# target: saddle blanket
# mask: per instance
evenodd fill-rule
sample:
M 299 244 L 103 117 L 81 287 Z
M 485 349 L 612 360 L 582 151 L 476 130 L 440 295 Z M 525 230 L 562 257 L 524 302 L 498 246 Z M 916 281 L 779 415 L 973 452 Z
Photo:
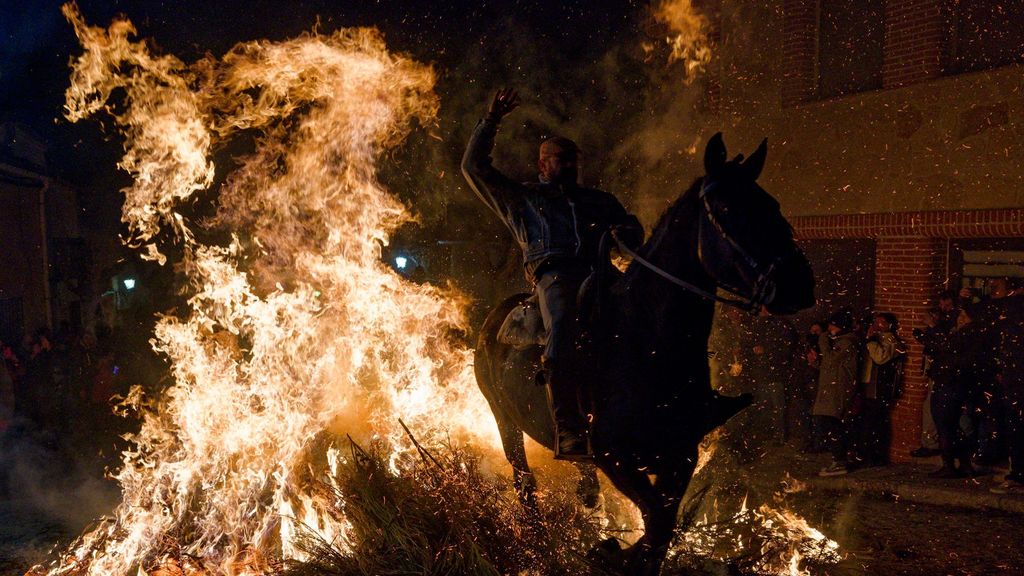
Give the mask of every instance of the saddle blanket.
M 520 350 L 535 346 L 543 346 L 547 339 L 547 332 L 544 328 L 543 321 L 536 295 L 527 299 L 521 304 L 515 307 L 509 312 L 498 331 L 497 340 L 502 343 Z

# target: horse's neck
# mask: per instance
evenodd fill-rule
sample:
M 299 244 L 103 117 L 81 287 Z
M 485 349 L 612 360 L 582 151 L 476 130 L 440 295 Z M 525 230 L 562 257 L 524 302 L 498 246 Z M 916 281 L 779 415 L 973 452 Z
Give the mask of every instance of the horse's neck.
M 646 345 L 653 350 L 701 355 L 706 358 L 707 342 L 710 332 L 714 304 L 703 297 L 677 286 L 648 269 L 637 269 L 626 276 L 621 296 L 627 300 L 622 308 L 627 311 L 634 333 L 642 335 Z M 683 206 L 661 234 L 654 234 L 643 250 L 648 261 L 669 274 L 714 294 L 715 288 L 713 281 L 702 271 L 697 252 L 698 235 L 697 231 L 699 215 L 693 206 Z M 631 267 L 642 266 L 635 261 Z

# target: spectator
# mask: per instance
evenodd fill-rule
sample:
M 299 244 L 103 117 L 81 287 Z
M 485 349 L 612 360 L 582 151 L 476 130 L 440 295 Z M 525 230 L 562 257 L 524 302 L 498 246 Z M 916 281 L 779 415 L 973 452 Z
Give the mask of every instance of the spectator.
M 744 372 L 743 345 L 748 339 L 748 333 L 744 324 L 744 313 L 735 308 L 720 305 L 715 316 L 715 320 L 709 343 L 709 348 L 712 353 L 713 378 L 716 390 L 723 394 L 736 394 L 749 391 L 741 381 Z
M 978 423 L 976 463 L 983 466 L 992 466 L 1004 460 L 1007 448 L 1004 441 L 1006 430 L 1005 401 L 1003 395 L 1003 388 L 995 382 L 996 366 L 996 359 L 985 353 L 978 360 L 984 364 L 979 371 L 984 380 L 978 383 L 979 387 L 974 404 Z M 1001 319 L 1005 317 L 1005 309 L 1006 297 L 1011 293 L 1007 278 L 991 278 L 987 280 L 988 296 L 980 301 L 976 321 L 979 328 L 978 333 L 985 343 L 981 345 L 985 350 L 997 350 L 1000 345 Z
M 938 434 L 931 410 L 931 401 L 934 384 L 931 374 L 933 360 L 926 350 L 924 356 L 924 371 L 927 378 L 927 392 L 923 402 L 922 411 L 922 425 L 921 446 L 911 451 L 910 456 L 917 458 L 923 458 L 940 455 Z M 934 326 L 939 331 L 948 334 L 955 325 L 959 310 L 957 306 L 957 294 L 951 290 L 945 290 L 939 294 L 937 308 L 929 313 L 925 323 L 930 327 Z
M 820 471 L 820 476 L 833 476 L 846 474 L 849 469 L 847 454 L 851 421 L 856 411 L 854 404 L 857 390 L 857 360 L 860 342 L 852 331 L 853 321 L 852 311 L 844 307 L 830 317 L 827 332 L 819 336 L 819 347 L 821 354 L 821 362 L 818 391 L 812 412 L 826 440 L 833 459 L 832 463 Z
M 893 403 L 900 395 L 903 362 L 906 354 L 906 347 L 896 334 L 898 327 L 897 317 L 890 313 L 875 313 L 867 330 L 860 373 L 861 412 L 858 424 L 858 455 L 864 465 L 877 466 L 888 464 L 888 455 L 891 433 L 890 410 Z
M 925 347 L 925 352 L 934 359 L 931 372 L 934 383 L 931 407 L 938 431 L 943 466 L 930 474 L 937 478 L 959 478 L 975 475 L 971 461 L 972 444 L 959 423 L 965 413 L 977 390 L 977 384 L 985 377 L 983 365 L 979 361 L 984 354 L 991 353 L 982 348 L 983 342 L 979 337 L 977 324 L 972 326 L 972 315 L 978 315 L 975 310 L 962 309 L 959 314 L 956 327 L 949 333 L 944 333 L 935 326 L 929 326 L 926 331 L 915 330 L 915 336 Z
M 6 360 L 0 355 L 0 435 L 9 427 L 14 411 L 14 380 L 8 369 Z M 7 349 L 2 342 L 0 342 L 0 351 Z
M 827 330 L 827 324 L 823 322 L 813 322 L 808 328 L 800 348 L 797 360 L 798 366 L 795 372 L 795 391 L 793 396 L 795 412 L 794 416 L 791 420 L 801 435 L 802 444 L 801 451 L 809 453 L 825 452 L 825 444 L 813 425 L 811 412 L 817 391 L 820 372 L 820 352 L 818 346 L 819 337 Z
M 754 412 L 758 415 L 756 427 L 761 436 L 779 446 L 784 444 L 788 436 L 786 417 L 787 409 L 787 387 L 793 379 L 793 362 L 796 350 L 797 339 L 795 330 L 790 322 L 784 318 L 770 315 L 763 307 L 760 314 L 751 321 L 749 349 L 744 352 L 750 364 L 749 375 L 752 392 L 760 409 Z
M 1000 371 L 998 379 L 1005 398 L 1006 416 L 1007 444 L 1010 461 L 1010 470 L 1001 484 L 991 489 L 996 494 L 1024 494 L 1024 295 L 1014 295 L 1006 298 L 1004 312 L 1000 323 L 1001 335 L 998 359 Z

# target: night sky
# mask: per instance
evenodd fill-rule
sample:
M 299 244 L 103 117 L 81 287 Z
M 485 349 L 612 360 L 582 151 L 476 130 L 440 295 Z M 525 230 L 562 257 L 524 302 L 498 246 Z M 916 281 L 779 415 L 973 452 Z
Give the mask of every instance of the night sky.
M 383 31 L 389 48 L 437 66 L 442 106 L 467 107 L 465 103 L 453 102 L 450 93 L 472 91 L 473 110 L 446 111 L 450 117 L 478 116 L 486 103 L 478 101 L 496 85 L 522 83 L 524 78 L 549 77 L 550 93 L 535 96 L 571 98 L 578 88 L 573 82 L 559 82 L 559 67 L 578 69 L 596 62 L 626 36 L 635 36 L 646 15 L 646 2 L 614 2 L 525 0 L 498 2 L 425 2 L 410 0 L 349 1 L 312 0 L 135 1 L 83 0 L 78 6 L 89 24 L 105 27 L 120 14 L 134 22 L 140 37 L 149 40 L 159 52 L 173 54 L 188 63 L 208 53 L 220 56 L 238 42 L 256 39 L 283 40 L 313 29 L 318 19 L 323 32 L 350 26 L 376 26 Z M 93 121 L 72 125 L 61 116 L 69 76 L 68 61 L 81 50 L 69 24 L 63 19 L 60 0 L 0 1 L 0 118 L 28 124 L 47 141 L 49 170 L 80 190 L 83 225 L 100 231 L 116 228 L 121 197 L 115 192 L 129 182 L 127 175 L 114 169 L 120 150 L 119 138 Z

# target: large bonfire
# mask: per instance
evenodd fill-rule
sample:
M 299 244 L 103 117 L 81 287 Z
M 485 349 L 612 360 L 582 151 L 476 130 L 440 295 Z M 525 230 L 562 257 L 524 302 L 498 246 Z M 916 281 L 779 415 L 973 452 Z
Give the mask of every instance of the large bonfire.
M 125 240 L 147 258 L 177 268 L 188 300 L 187 312 L 158 319 L 152 346 L 168 360 L 174 383 L 155 398 L 137 386 L 124 402 L 143 418 L 115 478 L 123 491 L 121 504 L 74 543 L 47 571 L 52 575 L 203 574 L 269 574 L 294 560 L 349 562 L 347 554 L 388 531 L 407 548 L 431 547 L 412 526 L 462 514 L 466 526 L 442 533 L 437 549 L 422 552 L 426 562 L 447 563 L 437 573 L 500 573 L 484 559 L 464 568 L 489 538 L 503 554 L 525 558 L 507 567 L 566 566 L 543 551 L 571 539 L 575 559 L 607 529 L 629 527 L 587 517 L 575 505 L 549 508 L 545 522 L 564 526 L 555 539 L 532 530 L 505 485 L 489 483 L 457 446 L 472 445 L 485 452 L 500 448 L 495 424 L 472 378 L 472 352 L 451 335 L 466 330 L 460 297 L 451 290 L 406 281 L 382 263 L 381 248 L 411 214 L 377 179 L 378 161 L 417 125 L 433 123 L 438 107 L 432 68 L 388 52 L 378 31 L 346 28 L 329 34 L 312 33 L 284 42 L 256 41 L 237 45 L 220 59 L 210 56 L 191 64 L 151 51 L 126 19 L 104 28 L 88 26 L 73 4 L 63 8 L 85 50 L 74 62 L 65 111 L 72 122 L 106 114 L 125 139 L 121 167 L 132 176 L 121 215 L 130 233 Z M 758 517 L 741 519 L 765 526 L 787 552 L 756 565 L 758 571 L 800 574 L 801 551 L 826 549 L 820 560 L 834 562 L 835 544 L 797 518 L 765 508 Z M 679 541 L 674 555 L 704 553 L 716 537 L 703 521 Z M 188 206 L 215 193 L 216 214 L 200 227 L 188 219 Z M 252 151 L 217 168 L 214 154 L 241 140 Z M 325 430 L 346 433 L 372 449 L 341 443 Z M 409 504 L 401 515 L 382 509 L 396 502 Z M 359 476 L 372 482 L 346 488 L 344 479 Z M 395 556 L 397 547 L 379 546 L 378 556 Z M 428 450 L 443 444 L 448 452 L 438 460 Z M 353 574 L 374 569 L 362 559 Z
M 404 440 L 398 418 L 428 440 L 440 433 L 495 446 L 496 428 L 473 382 L 471 352 L 449 336 L 465 322 L 457 297 L 436 287 L 408 283 L 381 263 L 381 245 L 410 216 L 401 203 L 377 182 L 377 158 L 407 135 L 413 121 L 431 122 L 438 105 L 431 68 L 389 53 L 375 29 L 344 29 L 328 35 L 310 34 L 290 41 L 241 43 L 220 59 L 209 57 L 188 66 L 174 57 L 154 55 L 125 19 L 105 29 L 88 26 L 73 5 L 63 8 L 85 50 L 73 63 L 72 84 L 67 93 L 67 115 L 73 122 L 102 113 L 112 116 L 126 143 L 121 167 L 132 175 L 121 216 L 148 259 L 166 260 L 161 244 L 171 232 L 190 296 L 188 316 L 161 318 L 152 345 L 168 358 L 175 383 L 148 412 L 117 477 L 124 499 L 111 518 L 86 535 L 55 573 L 83 570 L 95 575 L 127 574 L 171 538 L 180 541 L 182 552 L 233 573 L 239 557 L 265 549 L 276 539 L 284 556 L 294 553 L 288 540 L 299 517 L 335 542 L 344 542 L 346 526 L 331 519 L 302 483 L 305 452 L 318 434 L 345 419 L 346 431 L 369 433 L 398 448 Z M 256 150 L 241 159 L 219 189 L 217 223 L 239 233 L 222 245 L 202 242 L 180 208 L 214 183 L 213 153 L 236 138 L 253 138 Z

